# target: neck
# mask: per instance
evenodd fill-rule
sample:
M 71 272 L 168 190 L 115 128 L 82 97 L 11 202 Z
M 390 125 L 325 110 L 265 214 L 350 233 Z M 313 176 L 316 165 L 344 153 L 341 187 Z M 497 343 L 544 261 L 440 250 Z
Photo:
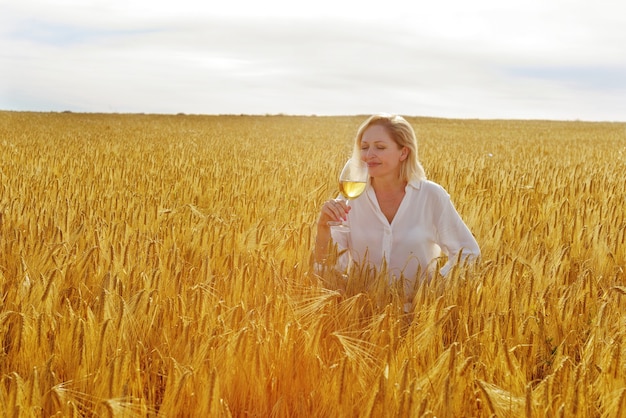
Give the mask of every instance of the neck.
M 377 194 L 381 192 L 387 194 L 391 194 L 395 193 L 404 192 L 407 182 L 406 182 L 399 178 L 381 178 L 377 177 L 371 179 L 371 184 Z

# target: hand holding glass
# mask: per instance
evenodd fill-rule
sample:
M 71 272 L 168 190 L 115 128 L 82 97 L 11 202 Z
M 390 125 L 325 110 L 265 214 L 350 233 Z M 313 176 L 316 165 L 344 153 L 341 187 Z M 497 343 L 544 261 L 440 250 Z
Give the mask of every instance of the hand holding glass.
M 342 170 L 339 177 L 339 185 L 340 191 L 346 202 L 348 205 L 349 199 L 353 199 L 361 195 L 365 190 L 368 177 L 368 172 L 367 165 L 363 160 L 352 158 L 347 161 Z M 342 222 L 333 221 L 329 221 L 327 225 L 334 226 L 342 225 Z

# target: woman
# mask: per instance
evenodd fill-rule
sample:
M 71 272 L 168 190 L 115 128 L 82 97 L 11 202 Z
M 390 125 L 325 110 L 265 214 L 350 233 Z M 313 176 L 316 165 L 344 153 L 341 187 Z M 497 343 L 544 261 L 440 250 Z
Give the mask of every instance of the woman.
M 351 264 L 375 268 L 378 272 L 384 267 L 392 280 L 405 279 L 405 293 L 409 299 L 417 282 L 432 277 L 439 258 L 443 255 L 447 256 L 447 261 L 440 271 L 443 276 L 447 275 L 457 261 L 468 262 L 477 259 L 480 255 L 478 244 L 454 207 L 447 192 L 439 185 L 426 179 L 425 172 L 418 159 L 416 138 L 413 128 L 403 117 L 395 115 L 379 114 L 370 117 L 360 127 L 356 135 L 354 153 L 367 163 L 370 179 L 365 192 L 350 202 L 349 206 L 341 199 L 330 200 L 324 203 L 318 220 L 315 253 L 316 266 L 320 267 L 326 260 L 331 242 L 336 243 L 340 254 L 345 249 L 336 267 L 343 270 Z M 328 226 L 331 221 L 346 221 L 348 228 L 337 228 Z

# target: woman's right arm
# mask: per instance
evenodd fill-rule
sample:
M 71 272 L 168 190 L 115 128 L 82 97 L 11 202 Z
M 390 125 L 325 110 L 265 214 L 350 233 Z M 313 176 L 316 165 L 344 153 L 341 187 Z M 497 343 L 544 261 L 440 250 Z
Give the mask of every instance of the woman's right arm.
M 324 263 L 328 255 L 328 249 L 331 238 L 330 226 L 326 225 L 320 225 L 318 222 L 317 231 L 315 246 L 315 263 Z
M 315 262 L 319 263 L 323 263 L 328 256 L 329 245 L 331 240 L 331 234 L 330 227 L 328 223 L 332 221 L 340 221 L 345 220 L 350 209 L 350 208 L 344 201 L 337 199 L 339 200 L 329 200 L 323 204 L 317 224 L 317 232 L 315 244 Z

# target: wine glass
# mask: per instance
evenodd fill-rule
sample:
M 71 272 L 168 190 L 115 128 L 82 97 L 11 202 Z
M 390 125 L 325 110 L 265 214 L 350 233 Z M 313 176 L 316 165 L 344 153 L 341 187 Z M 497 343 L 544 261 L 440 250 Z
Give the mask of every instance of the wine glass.
M 346 162 L 339 176 L 339 186 L 341 194 L 345 199 L 347 205 L 350 199 L 353 199 L 361 195 L 365 191 L 368 178 L 368 168 L 366 163 L 360 159 L 352 157 Z M 347 228 L 342 222 L 336 221 L 329 221 L 328 226 L 342 226 Z

